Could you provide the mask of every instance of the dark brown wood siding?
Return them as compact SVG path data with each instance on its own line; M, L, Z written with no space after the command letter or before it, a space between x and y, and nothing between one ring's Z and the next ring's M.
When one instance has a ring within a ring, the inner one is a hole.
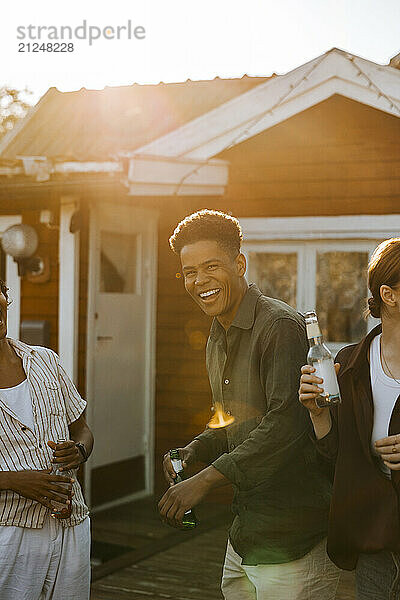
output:
M47 320L50 324L50 347L57 352L58 348L58 306L59 259L58 261L59 251L58 247L59 241L59 231L57 227L50 229L46 226L39 223L39 211L24 211L22 214L23 223L31 225L36 229L39 239L39 245L36 254L44 258L48 258L50 262L50 277L49 281L42 283L33 283L24 278L21 281L21 322L24 320Z
M380 111L338 96L334 96L328 100L266 131L231 149L221 153L220 157L230 161L230 176L225 202L228 207L242 216L285 216L379 214L399 212L400 192L400 120Z
M59 231L57 227L59 210L57 197L51 189L44 188L41 190L36 186L30 189L29 184L25 187L21 184L7 186L7 182L1 182L0 187L0 214L22 215L22 222L33 226L38 233L39 243L36 255L48 258L50 263L50 280L44 283L32 283L23 278L21 282L21 320L48 320L50 324L50 347L57 351L58 341L58 282L59 272L58 255ZM52 210L56 219L54 228L50 228L40 223L40 211L46 209Z
M35 227L39 237L39 245L36 255L49 257L50 263L50 280L45 283L31 283L24 277L21 282L21 320L39 320L44 319L50 321L50 346L53 350L58 351L58 304L59 282L59 233L58 224L60 195L69 191L68 185L63 189L61 185L57 191L48 189L45 183L40 189L37 184L33 190L27 183L25 190L23 186L17 186L18 192L11 187L7 193L1 189L0 185L0 214L11 214L22 215L22 221ZM88 259L88 207L86 186L74 187L74 193L82 198L82 214L80 234L80 267L79 290L79 345L78 368L78 389L84 397L86 393L86 329L87 307ZM39 223L40 213L44 209L51 209L55 217L54 229Z

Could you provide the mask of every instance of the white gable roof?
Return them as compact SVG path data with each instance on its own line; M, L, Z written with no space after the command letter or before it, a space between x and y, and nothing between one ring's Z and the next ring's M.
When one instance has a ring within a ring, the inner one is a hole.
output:
M337 94L378 109L400 118L400 70L387 66L382 66L338 49L332 49L323 55L307 63L284 75L276 77L231 100L168 134L136 150L134 154L182 158L206 161L222 151L239 143Z

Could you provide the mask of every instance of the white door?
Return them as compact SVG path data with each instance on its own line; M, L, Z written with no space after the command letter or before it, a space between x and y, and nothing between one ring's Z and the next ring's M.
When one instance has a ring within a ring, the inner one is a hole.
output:
M20 278L18 275L18 269L17 265L10 255L5 255L0 246L0 278L4 280L9 288L9 298L11 301L8 311L8 320L7 335L12 338L19 339L20 321ZM21 223L22 219L20 215L16 215L8 216L0 216L0 238L4 231L13 225Z
M155 295L156 259L156 221L154 215L142 210L124 205L100 204L93 210L92 249L90 257L94 267L88 325L94 325L89 338L92 347L87 356L93 362L89 373L91 377L91 424L95 438L95 446L90 465L91 475L91 503L95 506L110 505L144 493L152 492L152 431L153 427Z

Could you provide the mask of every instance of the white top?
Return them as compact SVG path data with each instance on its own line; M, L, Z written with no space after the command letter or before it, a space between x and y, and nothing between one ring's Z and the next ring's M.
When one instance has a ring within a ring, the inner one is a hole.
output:
M34 431L34 421L32 405L29 388L28 380L26 379L19 384L10 388L0 388L0 394L1 398L12 412L14 412L20 422Z
M370 370L372 390L372 394L374 406L374 421L371 442L373 453L377 454L373 443L377 440L388 436L388 429L393 409L397 399L400 394L400 384L386 374L382 366L381 357L381 333L372 340L370 348ZM391 471L382 461L381 468L386 474L390 475Z

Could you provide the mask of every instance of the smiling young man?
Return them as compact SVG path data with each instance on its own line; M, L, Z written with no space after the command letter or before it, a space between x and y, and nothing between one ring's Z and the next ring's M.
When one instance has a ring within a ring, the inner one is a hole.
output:
M233 507L235 517L229 535L221 588L226 600L328 600L335 598L339 572L326 556L325 541L331 487L328 476L320 466L310 435L309 420L297 397L299 370L306 358L307 344L303 320L296 311L281 301L264 296L253 283L250 287L245 279L246 259L240 250L242 235L239 223L234 217L215 211L203 210L189 216L178 225L170 239L171 248L180 258L186 291L200 308L213 319L206 350L206 363L214 401L235 417L235 423L224 429L207 429L179 451L185 465L198 461L210 465L192 477L170 488L159 502L161 516L172 525L179 527L185 511L199 503L213 487L232 484L235 492ZM172 484L175 475L167 453L164 458L164 470L167 481Z

